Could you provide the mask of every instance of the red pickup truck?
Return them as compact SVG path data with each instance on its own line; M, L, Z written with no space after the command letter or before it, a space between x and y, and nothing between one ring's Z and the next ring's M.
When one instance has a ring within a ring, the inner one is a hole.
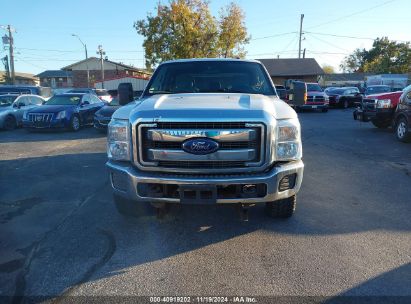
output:
M365 96L362 100L359 108L356 109L353 114L355 120L359 120L365 122L371 121L373 125L379 128L387 128L393 125L393 121L395 113L402 91L395 92L376 94Z

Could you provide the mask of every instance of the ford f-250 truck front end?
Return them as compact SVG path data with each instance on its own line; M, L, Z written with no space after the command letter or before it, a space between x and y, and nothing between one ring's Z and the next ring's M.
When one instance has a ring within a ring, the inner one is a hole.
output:
M212 59L204 60L176 60L161 64L157 69L145 90L141 100L121 108L114 113L108 132L108 167L116 205L121 213L132 213L133 206L149 202L154 206L161 209L168 203L191 204L233 204L250 205L258 203L266 203L268 214L275 217L288 217L293 214L303 175L302 149L300 125L295 111L277 97L274 87L265 69L259 62L253 61Z

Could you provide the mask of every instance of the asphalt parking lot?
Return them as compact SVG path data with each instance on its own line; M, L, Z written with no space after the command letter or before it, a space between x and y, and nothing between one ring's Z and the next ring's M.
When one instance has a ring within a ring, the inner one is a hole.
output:
M336 296L411 296L411 145L398 142L390 130L378 130L370 124L353 121L351 110L332 110L327 113L299 113L302 126L305 170L303 183L294 217L288 220L273 220L265 216L262 206L252 208L248 222L240 221L235 208L228 206L193 206L173 207L165 219L157 220L154 214L148 213L137 219L124 219L115 210L105 167L105 136L89 127L77 133L29 133L21 129L0 134L0 296L11 296L18 302L18 296L42 296L46 298L77 295L171 295Z

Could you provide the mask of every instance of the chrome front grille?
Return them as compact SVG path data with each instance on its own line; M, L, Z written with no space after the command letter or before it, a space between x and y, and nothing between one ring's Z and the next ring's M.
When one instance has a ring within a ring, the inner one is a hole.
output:
M53 113L29 113L28 116L28 120L32 122L39 123L50 123L53 117Z
M307 96L307 102L324 102L325 100L324 96Z
M363 110L369 110L374 111L376 110L376 106L377 100L375 99L368 99L364 98L362 101L362 106Z
M211 171L218 172L219 170L236 169L245 169L255 167L261 167L264 163L265 159L265 128L263 124L259 123L231 122L163 122L151 124L140 124L136 126L136 155L135 159L136 165L148 168L164 168L164 171L169 171L182 169L186 172L197 169L202 169L202 171ZM182 148L183 141L194 138L209 138L214 140L219 143L219 149L213 153L202 155L197 155L186 152Z

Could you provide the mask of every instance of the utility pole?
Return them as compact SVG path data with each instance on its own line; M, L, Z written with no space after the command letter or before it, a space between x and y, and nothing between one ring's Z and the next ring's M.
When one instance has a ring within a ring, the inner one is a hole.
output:
M14 58L14 43L12 33L12 29L10 25L8 25L7 28L9 35L9 47L10 59L11 77L11 82L14 86L15 82L15 77Z
M299 45L298 58L301 58L301 50L302 34L302 30L303 24L304 14L301 14L300 21L300 25L299 40Z
M304 48L303 54L303 58L305 58L306 50L306 48Z
M102 89L104 89L104 64L103 55L105 55L106 54L103 49L101 44L100 46L99 44L97 52L96 52L99 56L100 54L101 70L102 87Z
M83 42L77 34L72 34L72 36L77 37L83 46L85 50L86 65L87 73L87 88L90 88L90 74L87 60L88 58L87 47L85 43L83 43Z

